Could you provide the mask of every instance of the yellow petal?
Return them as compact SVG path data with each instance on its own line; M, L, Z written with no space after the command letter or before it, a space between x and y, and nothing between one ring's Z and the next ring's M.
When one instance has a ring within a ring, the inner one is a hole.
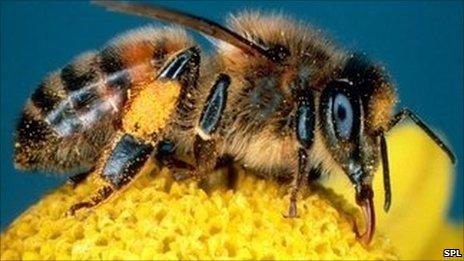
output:
M462 222L460 224L456 224L450 223L443 224L437 228L431 236L432 240L429 241L427 245L421 253L418 259L432 259L436 260L440 259L445 260L449 260L449 257L443 257L443 249L459 249L461 255L464 255L463 250L464 252L464 228Z

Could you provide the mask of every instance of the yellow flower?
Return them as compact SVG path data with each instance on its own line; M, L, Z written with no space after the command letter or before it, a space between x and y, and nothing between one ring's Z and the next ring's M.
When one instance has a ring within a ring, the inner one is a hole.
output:
M382 210L383 197L381 170L376 174L376 203L379 226L371 246L364 248L356 239L352 230L351 220L358 212L354 204L349 203L354 196L346 177L333 175L324 183L333 190L320 188L310 193L306 192L298 203L300 218L287 219L282 216L288 209L287 189L272 181L261 180L248 173L240 173L237 189L233 191L217 186L207 192L192 182L172 182L167 170L145 173L128 188L110 201L92 210L80 212L74 217L64 215L69 206L85 198L95 189L95 184L86 182L75 189L64 186L49 194L19 217L1 236L1 259L224 259L403 259L440 258L444 247L463 247L463 237L458 234L462 229L445 227L445 215L450 192L452 166L444 153L416 127L399 127L390 133L388 141L392 177L393 203L390 213L384 214Z

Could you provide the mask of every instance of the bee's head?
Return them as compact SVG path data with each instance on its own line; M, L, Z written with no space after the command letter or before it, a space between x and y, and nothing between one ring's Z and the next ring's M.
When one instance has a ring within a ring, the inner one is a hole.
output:
M372 200L373 195L372 186L372 176L377 168L380 156L379 150L381 141L379 137L388 126L396 99L393 87L388 81L381 68L373 65L362 55L355 54L349 57L337 78L327 84L320 95L320 124L326 144L332 156L341 167L355 187L357 204L363 208L368 224L366 235L369 241L374 229L374 212Z

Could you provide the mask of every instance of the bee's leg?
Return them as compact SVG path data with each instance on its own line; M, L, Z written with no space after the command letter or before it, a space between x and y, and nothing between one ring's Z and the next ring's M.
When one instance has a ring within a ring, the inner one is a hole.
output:
M203 140L198 134L195 138L194 147L195 167L181 161L176 160L176 169L173 173L173 178L178 181L192 178L198 180L202 179L204 177L210 172L215 169L216 163L218 158L218 154L216 148L215 142L212 140ZM177 167L181 166L181 168Z
M221 155L223 156L219 157L216 163L215 169L219 169L226 168L226 174L224 182L228 189L234 190L238 181L238 168L239 167L234 164L234 158L229 155Z
M178 169L191 171L195 170L195 167L189 163L185 161L180 160L172 156L170 156L163 159L163 165L169 168L170 169Z
M238 171L239 171L236 165L234 164L232 159L229 159L226 165L227 169L227 187L232 190L233 190L236 188L238 180Z
M216 144L214 140L203 140L198 134L195 139L194 148L194 152L196 163L196 169L193 173L195 174L194 178L201 179L210 172L215 169L218 157L218 153L216 148Z
M174 143L168 140L162 140L157 144L155 156L158 162L162 164L164 166L172 170L181 170L185 171L186 170L191 171L195 170L195 167L188 163L184 161L177 158L176 159L175 152L175 147Z
M95 206L107 199L115 192L121 189L138 175L153 151L154 147L150 144L129 134L121 134L116 135L115 141L108 152L104 154L99 163L100 167L97 171L98 178L103 181L102 187L87 201L81 202L74 205L69 209L68 213L72 215L78 210L82 208L90 208Z
M231 80L229 76L225 74L219 74L216 79L216 80L211 89L202 112L197 128L196 127L197 133L194 143L194 154L196 161L197 169L195 173L197 177L201 178L216 167L219 157L216 147L216 143L212 135L214 134L218 127L227 102L228 90Z
M174 155L174 143L164 140L159 142L157 148L156 159L165 166L172 170L173 174L172 175L175 180L178 181L196 177L202 175L195 174L199 172L193 165L182 160L177 159ZM227 168L227 174L226 178L225 183L229 189L235 189L238 177L238 172L236 167L233 163L233 159L229 156L223 156L218 158L215 165L213 169ZM205 168L201 173L207 173L212 166L212 162L205 164L202 162L196 162ZM197 154L204 153L201 151L197 151ZM206 165L209 167L205 167Z
M311 146L314 140L315 118L315 110L314 97L312 91L304 88L300 88L297 93L298 97L298 105L297 114L295 118L296 134L299 143L298 154L298 168L293 180L290 192L290 204L287 217L297 217L297 204L296 204L299 191L301 187L308 178L310 171L310 165L308 161L307 151Z
M227 91L231 81L229 76L225 74L219 74L216 78L216 80L211 89L201 114L199 122L196 128L196 134L193 146L195 161L196 165L194 170L176 172L173 178L180 179L192 178L201 179L211 171L214 170L219 157L216 147L216 143L213 136L220 122L221 117L227 102Z
M288 213L285 217L289 218L293 218L298 217L297 212L297 198L300 190L302 186L308 179L309 172L307 159L307 155L306 151L301 147L298 151L298 162L299 164L298 171L292 182L290 193L290 204L289 208Z
M92 173L95 169L93 166L90 170L80 173L74 175L68 178L67 182L65 182L73 188L75 188L75 187L86 179L90 173Z
M84 208L91 208L97 205L102 202L110 196L113 192L113 188L109 185L105 185L100 188L94 195L92 195L89 201L85 201L81 202L75 204L70 207L67 213L69 215L74 215L77 210Z
M308 184L311 184L321 177L321 173L319 168L313 168L308 171L307 157L306 152L302 149L298 152L300 153L299 158L299 170L297 174L294 178L290 190L290 204L288 214L283 217L289 218L293 218L298 217L297 212L297 197L299 192L301 188L305 183L306 180Z

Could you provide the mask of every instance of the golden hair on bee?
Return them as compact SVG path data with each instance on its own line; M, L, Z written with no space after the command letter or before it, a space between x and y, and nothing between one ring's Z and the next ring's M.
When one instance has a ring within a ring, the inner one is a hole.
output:
M215 169L227 167L232 178L238 165L254 170L261 176L290 182L290 200L288 218L297 216L296 202L301 188L322 176L338 172L344 173L354 186L356 201L364 213L365 231L361 234L356 227L355 231L360 240L368 245L375 232L372 180L375 171L381 162L384 172L385 200L384 209L388 211L391 200L386 133L407 115L417 124L454 160L454 156L445 144L410 110L404 108L394 115L396 93L392 81L382 66L373 62L364 54L349 52L338 47L311 26L281 15L246 12L233 16L226 27L199 17L152 5L129 2L98 1L94 3L115 11L152 18L193 29L216 40L216 51L210 55L205 54L186 32L178 27L159 29L148 27L120 36L98 51L85 54L44 80L28 102L17 128L15 158L16 166L25 169L43 169L61 172L83 172L72 178L76 183L93 170L93 178L101 187L89 199L71 206L68 213L73 214L80 209L94 207L130 184L152 158L158 165L170 168L175 179L204 179Z

